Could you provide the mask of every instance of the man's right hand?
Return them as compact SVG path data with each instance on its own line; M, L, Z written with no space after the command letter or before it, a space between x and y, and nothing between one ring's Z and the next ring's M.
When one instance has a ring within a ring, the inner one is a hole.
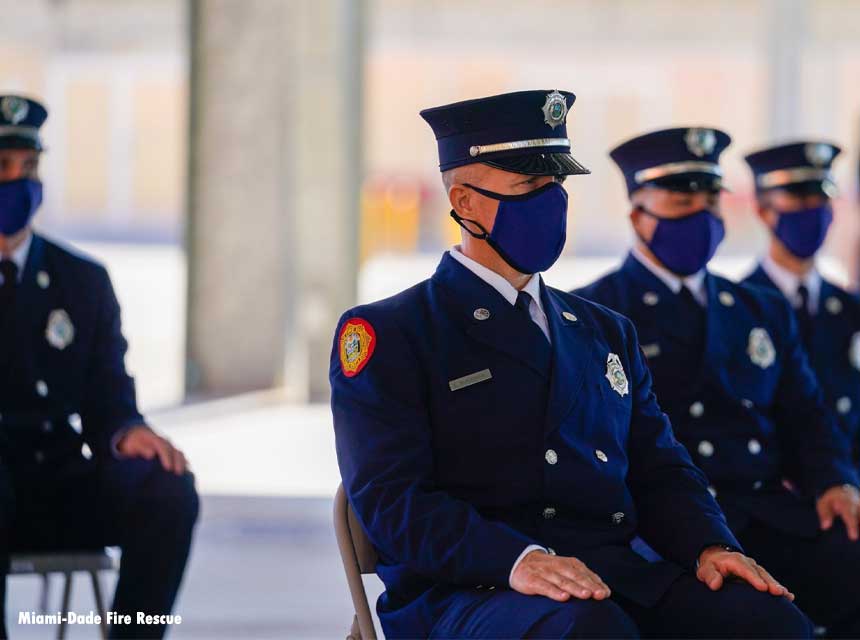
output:
M542 595L557 601L566 601L571 598L604 600L612 594L609 587L581 561L575 558L552 555L540 550L534 550L526 555L518 564L510 580L511 587L516 591L528 595Z

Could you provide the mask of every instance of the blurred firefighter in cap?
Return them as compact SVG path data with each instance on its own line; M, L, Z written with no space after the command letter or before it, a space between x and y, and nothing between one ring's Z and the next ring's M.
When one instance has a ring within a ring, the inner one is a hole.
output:
M112 610L131 616L132 624L112 626L111 637L161 637L165 624L137 625L137 611L161 617L171 611L184 571L198 511L198 497L183 454L148 426L136 407L135 386L124 365L127 344L121 332L120 311L107 271L99 264L32 231L31 222L43 199L38 166L43 149L40 130L48 111L37 101L14 95L0 96L0 515L0 561L7 572L10 553L18 551L64 551L119 546L122 550L121 568ZM2 596L5 614L5 575Z
M857 476L846 441L825 404L802 344L794 313L782 296L748 285L734 283L706 269L724 236L719 195L724 187L719 157L731 140L725 132L705 127L665 129L636 137L615 148L610 154L624 175L631 204L630 219L637 239L623 266L576 293L624 314L634 322L653 377L657 398L671 420L676 434L709 479L710 486L743 548L797 595L796 604L817 624L839 638L860 636L860 596L853 584L860 569L860 500Z
M346 494L381 559L376 569L387 589L376 605L386 637L731 637L803 637L811 633L807 619L791 602L793 595L743 553L706 485L657 404L632 323L604 307L546 286L540 276L563 252L567 226L567 193L561 183L565 176L589 173L571 154L566 122L574 94L547 90L517 92L437 107L421 113L436 135L442 176L463 243L445 253L433 277L391 298L352 309L343 315L335 334L330 373L338 459ZM637 533L659 549L667 559L649 563L630 547Z

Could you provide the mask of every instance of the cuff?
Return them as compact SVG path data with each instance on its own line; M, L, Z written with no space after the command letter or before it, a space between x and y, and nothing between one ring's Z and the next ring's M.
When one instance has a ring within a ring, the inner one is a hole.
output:
M539 545L531 544L526 547L518 557L514 563L509 575L509 579L508 582L510 587L512 577L517 567L524 557L532 551L539 550L544 552L549 553L547 549Z

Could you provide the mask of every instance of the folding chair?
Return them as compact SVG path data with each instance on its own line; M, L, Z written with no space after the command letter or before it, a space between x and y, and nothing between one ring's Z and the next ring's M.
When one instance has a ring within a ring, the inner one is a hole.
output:
M334 525L337 541L344 567L355 613L347 640L376 640L377 637L366 593L362 579L362 574L375 574L377 555L348 502L341 484L336 493L334 504Z
M85 572L90 575L96 607L102 621L100 628L102 638L107 638L106 610L97 571L108 570L118 570L120 562L118 550L110 548L100 550L52 553L16 553L11 556L9 575L23 575L36 574L42 576L42 587L39 606L41 612L48 612L49 573L61 573L65 576L61 609L64 614L69 611L71 601L73 572ZM65 623L61 623L58 630L58 638L62 640L65 636L67 628Z

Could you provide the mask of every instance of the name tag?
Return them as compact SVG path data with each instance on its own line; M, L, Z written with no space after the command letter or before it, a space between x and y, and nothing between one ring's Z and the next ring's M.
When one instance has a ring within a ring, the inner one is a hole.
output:
M452 391L456 391L475 384L491 379L492 375L489 369L485 369L480 371L449 381L449 386Z

